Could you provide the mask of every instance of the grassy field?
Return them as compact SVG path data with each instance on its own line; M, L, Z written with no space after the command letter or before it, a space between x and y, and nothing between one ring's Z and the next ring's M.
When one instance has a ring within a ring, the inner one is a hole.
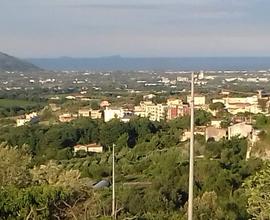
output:
M15 106L19 106L23 108L29 106L34 106L38 104L38 103L25 100L9 99L0 99L0 107L5 108L10 108Z

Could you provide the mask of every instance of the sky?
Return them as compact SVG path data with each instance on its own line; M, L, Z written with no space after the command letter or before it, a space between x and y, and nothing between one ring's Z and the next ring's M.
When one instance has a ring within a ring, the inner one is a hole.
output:
M270 56L270 0L265 0L0 0L0 51L23 58L72 56L73 57L94 57L118 55L129 57L209 57L232 56Z

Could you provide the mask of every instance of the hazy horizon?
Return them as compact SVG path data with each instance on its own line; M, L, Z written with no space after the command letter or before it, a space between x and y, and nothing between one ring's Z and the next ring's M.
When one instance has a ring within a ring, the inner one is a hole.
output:
M236 56L135 56L129 55L131 56L113 55L95 56L69 56L61 55L63 56L58 56L52 57L54 56L48 57L21 57L19 58L26 59L60 59L65 58L70 59L68 58L75 59L86 59L105 58L125 58L138 59L143 58L141 59L156 58L175 59L181 59L192 58L190 59L197 58L214 58L212 59L219 58L270 58L270 55L260 56L246 56L242 55ZM12 56L17 56L13 54Z
M257 57L270 56L270 31L268 27L270 20L269 10L270 2L266 0L230 0L226 1L216 0L192 0L188 1L180 0L130 0L94 0L90 2L86 0L28 0L20 1L0 0L1 4L0 15L1 32L0 41L4 42L1 46L0 51L22 58L49 58L66 56L71 57L101 57L119 54L124 57Z
M169 58L161 57L135 58L115 56L110 56L108 57L84 58L71 58L67 57L57 58L36 58L28 59L26 60L44 69L59 70L83 70L87 69L98 70L142 70L140 69L171 70L224 70L228 69L235 70L253 70L270 69L270 57L201 57Z

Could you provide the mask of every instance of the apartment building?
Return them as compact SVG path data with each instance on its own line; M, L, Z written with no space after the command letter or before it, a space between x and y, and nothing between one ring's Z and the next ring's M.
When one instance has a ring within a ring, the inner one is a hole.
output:
M188 115L190 111L190 109L188 105L187 104L183 104L183 101L179 99L168 99L167 102L167 118L168 120L172 120L172 119L186 115Z
M149 120L154 121L159 121L164 120L166 119L167 109L167 105L163 104L156 104L151 101L142 101L141 103L140 101L140 106L135 106L134 109L134 115L136 115L142 117L149 117Z
M258 97L255 95L256 96L244 97L235 97L233 98L229 97L223 98L225 107L228 111L230 113L235 115L236 114L240 113L249 112L255 114L261 113L262 111L258 101Z
M94 110L90 108L87 108L83 109L79 109L78 113L79 117L90 117L92 119L100 119L102 116L102 114L100 110Z

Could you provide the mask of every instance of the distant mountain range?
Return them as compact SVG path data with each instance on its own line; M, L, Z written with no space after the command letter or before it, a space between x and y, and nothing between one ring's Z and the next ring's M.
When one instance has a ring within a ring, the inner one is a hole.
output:
M0 52L0 71L12 71L27 72L38 71L42 70L38 67L32 64L27 61L16 58L7 54L3 53Z
M89 58L73 58L69 57L51 58L37 58L27 59L27 61L32 63L37 66L44 69L57 70L103 70L107 71L112 70L253 70L270 69L270 57L219 57L211 58L213 57L181 58L168 58L164 57L148 58L130 58L118 56L109 56L111 57Z
M201 57L179 58L154 57L144 58L131 58L116 56L93 58L73 58L69 57L51 58L32 58L23 60L0 52L0 71L18 71L25 72L40 71L41 69L56 70L91 70L102 71L125 70L170 70L174 71L179 70L265 70L270 69L270 57Z

